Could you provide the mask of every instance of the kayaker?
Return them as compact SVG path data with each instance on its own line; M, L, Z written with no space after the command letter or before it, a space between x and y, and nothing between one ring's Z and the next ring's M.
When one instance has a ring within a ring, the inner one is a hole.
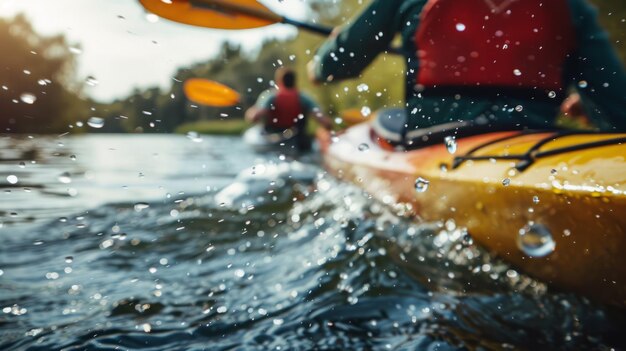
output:
M471 120L485 124L506 124L529 128L547 128L553 126L561 104L573 87L580 96L587 116L601 130L626 131L626 73L605 32L598 23L595 9L585 0L374 0L354 22L337 30L319 50L309 66L309 74L315 82L331 82L356 77L382 52L388 49L396 34L401 33L402 51L406 58L406 122L402 131L405 142L421 128L458 120Z
M305 151L311 147L311 138L306 134L307 116L313 116L321 126L327 129L332 129L332 123L323 113L316 103L309 97L299 91L296 87L296 74L292 69L283 67L277 70L275 74L275 81L278 88L268 90L260 94L256 104L247 110L245 115L247 120L252 123L262 122L264 126L265 131L269 133L279 133L288 132L297 134L298 148Z

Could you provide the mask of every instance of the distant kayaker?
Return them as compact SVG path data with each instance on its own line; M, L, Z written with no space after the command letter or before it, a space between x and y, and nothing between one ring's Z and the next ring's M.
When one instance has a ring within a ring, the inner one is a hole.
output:
M278 88L268 90L259 95L259 97L255 105L246 111L246 119L252 123L262 122L267 133L278 133L289 132L297 135L298 144L298 148L302 150L310 149L311 139L306 133L307 117L312 115L322 127L329 129L332 127L332 123L323 113L316 103L308 96L298 91L296 87L296 74L292 69L283 67L278 69L275 74L275 81Z
M595 9L585 0L374 0L365 11L348 26L336 30L334 34L318 51L309 68L310 77L317 82L330 82L356 77L382 52L388 49L397 32L401 35L403 52L406 58L406 112L408 117L402 133L406 141L421 128L454 121L469 120L488 125L503 124L539 129L552 127L561 104L573 88L577 91L587 116L601 130L626 131L626 73L605 32L598 23ZM580 106L575 98L566 105L572 113Z

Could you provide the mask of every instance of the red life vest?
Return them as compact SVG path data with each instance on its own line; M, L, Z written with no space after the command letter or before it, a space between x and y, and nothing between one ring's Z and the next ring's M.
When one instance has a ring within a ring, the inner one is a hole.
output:
M287 129L296 126L303 112L300 100L300 95L297 89L289 89L284 87L280 87L275 96L270 112L270 118L266 123L266 127L281 128Z
M429 0L422 11L420 24L414 38L420 64L416 83L426 88L436 86L475 86L529 88L539 88L551 90L563 89L563 66L568 54L575 50L575 35L567 0Z

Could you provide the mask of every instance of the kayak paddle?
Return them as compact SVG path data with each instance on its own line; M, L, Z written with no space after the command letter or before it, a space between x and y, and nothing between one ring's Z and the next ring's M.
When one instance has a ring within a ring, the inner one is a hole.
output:
M353 108L342 111L340 114L341 119L346 126L352 126L369 120L371 116L371 112L364 114L364 109L354 108Z
M193 78L185 81L183 89L186 96L190 101L203 105L217 107L227 107L236 105L240 102L240 97L238 93L229 87L217 82L199 78Z
M197 26L220 29L246 29L262 27L278 23L290 24L302 29L324 35L328 35L332 32L331 28L298 21L277 14L256 0L139 0L143 7L149 11L161 17L177 22Z
M144 8L154 14L172 21L196 26L219 29L249 29L267 26L278 23L288 24L307 31L326 36L331 35L333 28L299 21L277 14L256 0L138 0ZM389 48L386 52L394 54L402 54L399 48Z

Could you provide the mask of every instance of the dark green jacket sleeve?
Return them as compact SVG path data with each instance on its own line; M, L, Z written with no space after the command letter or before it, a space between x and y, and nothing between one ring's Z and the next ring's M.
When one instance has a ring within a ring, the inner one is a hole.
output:
M314 111L314 110L318 110L320 109L316 102L309 96L308 95L301 92L300 93L300 101L302 109L304 114L308 114Z
M400 12L399 9L404 0L374 0L366 10L350 25L342 30L336 38L329 40L319 49L314 59L315 65L315 76L320 81L330 81L336 79L352 78L358 76L375 58L378 54L386 50L389 46L400 26L398 18Z
M607 33L599 24L597 18L597 11L585 0L569 0L573 23L575 28L578 48L571 59L568 69L567 77L574 85L580 94L587 113L594 123L604 130L613 130L626 131L626 73L622 64L610 42Z

